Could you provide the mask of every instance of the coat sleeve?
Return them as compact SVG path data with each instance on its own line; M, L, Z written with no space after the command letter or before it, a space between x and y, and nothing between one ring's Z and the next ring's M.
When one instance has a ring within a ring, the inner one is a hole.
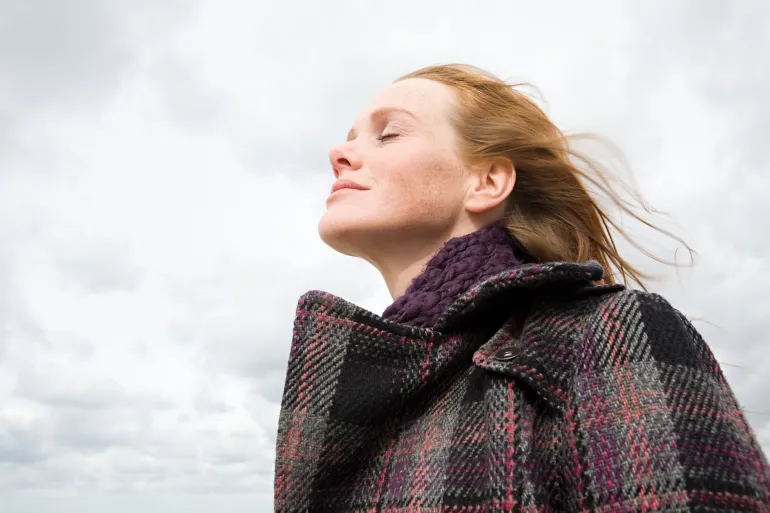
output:
M712 352L690 322L659 295L635 291L624 291L601 301L583 338L583 355L573 380L567 414L565 498L571 511L741 511L770 512L770 469L766 458Z

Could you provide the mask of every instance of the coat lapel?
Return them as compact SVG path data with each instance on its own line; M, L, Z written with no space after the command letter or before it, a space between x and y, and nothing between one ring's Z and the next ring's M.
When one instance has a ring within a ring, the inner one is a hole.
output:
M579 340L574 340L575 327L564 321L558 321L545 310L538 308L530 309L537 313L529 315L528 311L536 293L551 289L554 293L571 297L622 290L624 285L596 286L592 284L602 278L603 270L600 264L593 261L583 264L562 262L524 265L503 273L483 282L458 299L438 323L437 330L447 330L461 323L467 317L475 314L482 319L489 318L483 314L499 309L502 303L507 314L504 324L475 353L473 359L474 364L489 371L511 377L526 384L553 408L565 413L577 355L581 345ZM580 315L559 317L577 322ZM572 302L568 308L582 308L579 304Z

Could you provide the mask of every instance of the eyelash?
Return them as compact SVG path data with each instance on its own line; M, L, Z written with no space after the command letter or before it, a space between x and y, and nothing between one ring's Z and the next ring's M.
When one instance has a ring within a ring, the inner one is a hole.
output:
M377 140L382 142L388 139L398 137L398 134L392 133L394 134L384 134L377 136Z

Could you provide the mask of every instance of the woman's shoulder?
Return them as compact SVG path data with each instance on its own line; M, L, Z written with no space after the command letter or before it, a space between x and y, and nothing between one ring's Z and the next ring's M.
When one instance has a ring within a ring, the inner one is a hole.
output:
M688 318L661 294L614 285L592 286L578 292L577 299L585 317L583 339L587 350L608 352L614 356L610 360L638 360L651 358L662 364L698 367L706 365L712 368L716 363L714 356L707 344Z
M681 490L685 497L689 494L691 509L710 509L719 496L736 510L764 511L770 501L770 465L712 351L687 317L660 294L628 289L601 293L597 290L572 303L583 316L572 342L576 343L567 393L567 419L578 419L576 435L587 449L585 465L616 469L616 475L622 475L623 468L678 469L674 472L655 474L656 478L669 480L664 488ZM631 446L650 447L655 450L638 454L617 443L617 433L626 433ZM624 485L644 478L639 473L619 481Z
M715 363L713 355L703 338L684 313L674 306L662 294L633 289L624 289L601 295L601 301L596 301L591 309L591 324L601 330L601 339L608 343L623 341L627 342L627 350L632 349L634 343L638 346L637 350L645 353L662 363L685 365L699 365Z

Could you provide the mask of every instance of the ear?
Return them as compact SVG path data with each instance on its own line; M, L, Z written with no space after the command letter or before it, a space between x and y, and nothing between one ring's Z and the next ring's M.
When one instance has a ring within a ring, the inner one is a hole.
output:
M513 164L509 159L501 158L481 166L471 173L470 186L467 192L465 207L467 211L480 214L487 212L499 206L506 200L513 190L516 179L516 172Z

